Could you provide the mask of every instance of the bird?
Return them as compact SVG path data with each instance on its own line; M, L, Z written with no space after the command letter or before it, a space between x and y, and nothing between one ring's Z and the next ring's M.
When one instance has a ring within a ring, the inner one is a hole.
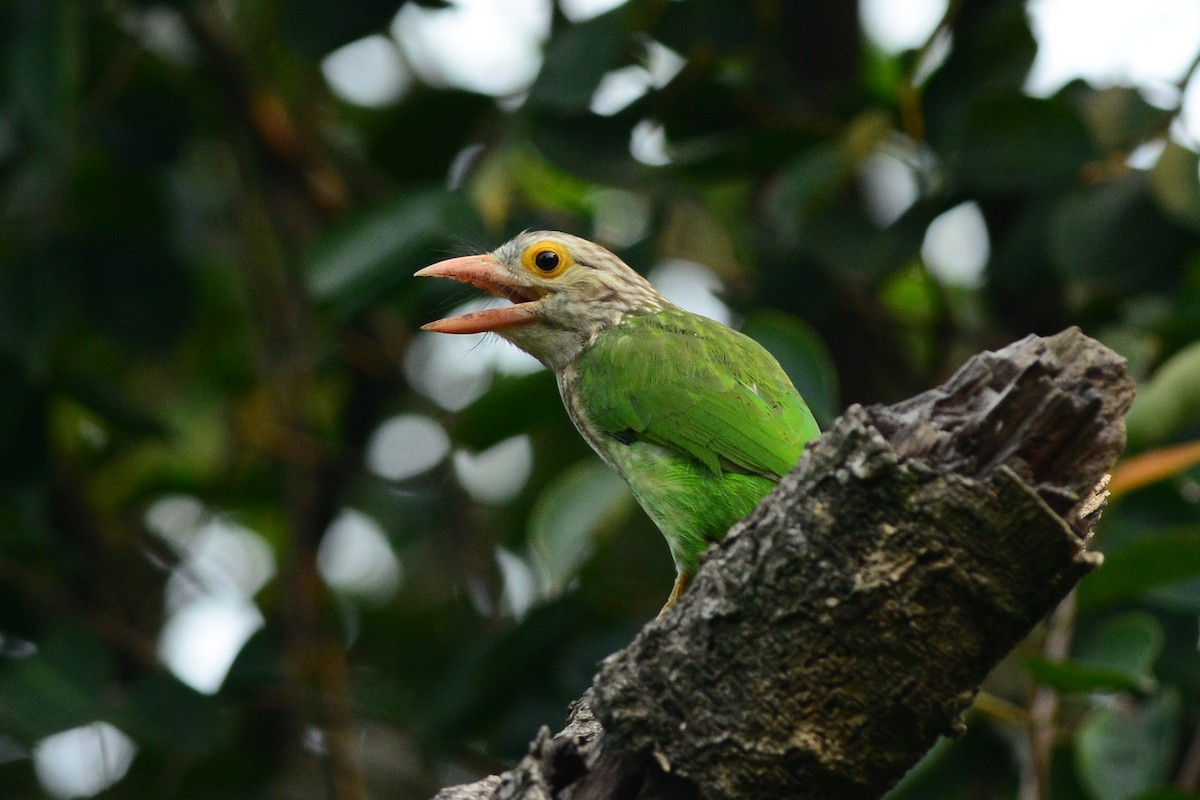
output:
M581 237L555 231L526 231L489 253L450 258L420 269L415 275L463 282L511 303L472 311L422 325L424 330L449 334L495 333L535 358L553 373L568 417L593 450L627 482L635 499L665 536L676 570L676 579L660 617L680 599L706 548L752 510L796 464L806 444L821 433L811 411L777 360L755 340L714 320L687 311L667 300L649 281L606 248Z

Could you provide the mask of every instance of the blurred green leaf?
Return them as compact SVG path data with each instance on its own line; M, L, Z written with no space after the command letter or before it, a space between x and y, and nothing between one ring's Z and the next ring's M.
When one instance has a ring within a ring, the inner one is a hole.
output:
M1151 173L1151 192L1158 205L1174 219L1189 226L1194 230L1200 230L1200 157L1197 153L1172 141L1167 143Z
M778 183L770 198L773 233L787 246L798 240L801 231L809 220L814 208L829 201L834 195L846 176L848 171L840 149L833 143L824 143L806 151L786 165L778 177Z
M22 0L15 15L16 29L6 32L14 44L11 61L6 66L10 96L26 121L34 131L41 145L63 149L75 125L82 67L82 38L85 15L83 4L74 0L43 2L39 0Z
M486 730L499 747L498 757L518 759L528 745L528 731L557 714L584 689L601 654L571 646L587 638L587 609L571 597L556 601L535 606L519 623L470 643L463 661L454 665L454 679L442 683L439 695L421 697L420 703L440 706L440 728L435 735L458 741L472 731ZM582 655L589 662L585 668L569 663ZM536 650L545 657L531 660L527 655Z
M1094 800L1129 800L1143 793L1162 788L1168 780L1178 738L1180 703L1178 695L1168 692L1143 703L1125 702L1097 707L1087 715L1075 739L1075 762L1082 781Z
M471 163L469 158L463 158L468 148L475 147L479 130L495 112L494 98L459 90L435 90L418 84L405 96L402 102L384 109L358 110L351 112L360 119L371 163L395 181L441 183L446 177L447 170L459 158L458 167ZM462 228L455 226L456 233Z
M976 107L997 96L1011 96L1023 88L1037 53L1037 45L1024 6L1010 2L974 6L957 15L952 29L953 45L947 58L927 81L923 91L922 107L925 112L928 139L935 149L946 154L958 152L963 145L964 127Z
M652 106L656 112L655 120L663 124L670 144L671 169L686 175L713 179L721 175L735 177L757 169L775 167L779 157L792 157L797 149L793 137L767 128L747 128L737 112L738 94L735 87L723 80L721 74L698 75L690 72L686 78L660 90L653 90L631 106L631 111L645 113Z
M627 10L621 7L617 8L586 21L569 27L553 39L545 51L543 68L529 91L528 103L561 113L581 113L587 111L596 88L604 74L621 65L624 56L629 50L629 33L624 22Z
M496 378L487 392L459 414L457 423L454 427L455 440L472 449L483 450L514 435L527 432L546 420L547 409L556 409L561 404L553 374L544 369L524 376L501 376Z
M1154 683L1153 668L1163 649L1165 634L1161 625L1153 615L1143 612L1128 612L1106 621L1098 630L1082 635L1076 646L1075 658L1085 665L1127 672L1131 678L1144 684Z
M634 502L625 483L615 472L598 460L589 459L571 466L546 485L531 511L529 519L529 546L544 589L551 596L561 593L591 555L596 535L628 514Z
M1053 661L1041 658L1031 658L1025 663L1030 673L1039 683L1061 692L1086 692L1103 691L1145 694L1153 690L1156 684L1152 681L1148 682L1124 670L1094 666L1071 660Z
M119 727L139 741L149 743L166 751L199 752L209 743L217 732L220 720L216 699L201 694L169 675L152 675L137 683L131 691L128 704L122 714Z
M860 207L846 205L830 206L815 210L805 233L805 244L824 268L834 273L850 274L874 282L882 281L892 272L902 267L918 255L929 222L924 209L914 209L882 230L869 219Z
M1184 233L1163 217L1154 206L1149 195L1149 178L1136 172L1126 180L1112 182L1063 194L1051 220L1049 250L1063 275L1086 286L1097 286L1112 291L1128 291L1154 285L1170 279L1163 265L1178 264L1182 252L1190 252L1192 247Z
M653 178L648 167L633 158L629 148L632 129L639 120L627 109L621 113L606 117L583 113L568 115L531 110L527 118L528 134L531 141L542 155L557 166L589 180L619 185L628 185L642 188Z
M917 261L905 268L893 274L880 289L880 297L888 306L897 319L911 326L924 327L931 325L936 319L943 302L937 283L926 269Z
M955 160L955 174L969 192L1011 192L1054 186L1071 179L1084 164L1096 156L1089 134L1074 110L1065 103L1018 94L1011 94L990 99L974 109L966 121L963 144Z
M756 36L752 8L744 4L725 0L692 0L687 7L667 4L652 33L657 39L678 52L686 55L698 49L722 52L735 51L751 44Z
M582 215L588 214L592 209L594 185L568 172L563 171L525 151L514 152L504 166L509 181L531 207L551 213L568 211Z
M1087 692L1101 690L1134 692L1144 694L1154 690L1156 684L1153 668L1163 649L1165 634L1162 627L1152 615L1142 612L1130 612L1110 619L1097 630L1080 638L1074 658L1055 662L1040 658L1029 659L1027 665L1037 681L1062 691Z
M1145 142L1147 138L1164 127L1171 112L1148 102L1140 90L1126 86L1114 86L1097 89L1077 78L1061 90L1060 95L1076 102L1093 138L1103 151L1129 150Z
M1181 581L1154 588L1147 591L1145 596L1148 602L1156 606L1181 612L1196 617L1200 616L1200 578Z
M1029 199L1024 208L1017 211L1003 232L991 231L993 254L986 268L987 280L984 290L993 314L1009 321L1014 332L1034 330L1049 332L1061 327L1056 320L1062 319L1063 293L1061 271L1056 268L1047 247L1051 222L1059 195L1039 193L1037 197ZM990 210L990 202L983 205L986 215L993 219L1006 213L1003 205L998 215Z
M921 761L885 796L887 800L961 800L965 797L1012 797L1017 787L1017 771L1010 749L1001 737L989 726L973 722L961 738L941 738Z
M1196 342L1179 351L1159 366L1150 379L1141 386L1126 419L1129 448L1134 451L1165 441L1175 432L1186 426L1200 421L1200 342Z
M19 660L0 672L0 706L9 729L20 731L27 742L104 718L106 711L102 701L105 691L115 672L111 653L96 639L78 629L59 625L47 635L38 652Z
M929 220L927 209L914 207L883 230L869 218L861 203L845 201L845 195L856 179L858 164L881 135L877 121L872 115L861 115L844 142L825 142L808 149L784 167L770 196L771 233L781 248L800 251L818 261L824 269L834 274L846 273L872 281L880 280L915 257L922 243ZM852 134L864 141L851 142Z
M190 277L177 252L159 237L130 234L90 238L80 244L90 267L85 277L86 307L100 328L131 348L160 352L166 351L180 340L190 325L194 298Z
M56 389L65 393L73 400L99 415L118 432L136 437L147 436L165 437L169 432L165 422L150 410L137 406L129 395L115 391L111 383L105 380L104 376L83 366L76 370L65 371L57 377Z
M351 41L382 30L407 0L356 0L352 4L326 3L319 0L291 0L279 6L279 24L284 37L298 52L309 58L320 57Z
M1157 532L1111 553L1105 553L1105 561L1101 568L1081 582L1078 589L1078 598L1081 608L1087 610L1137 598L1149 589L1200 576L1200 526L1186 526L1167 532Z
M74 260L77 255L64 241L50 244L6 251L0 244L0 350L8 350L25 362L29 369L39 372L48 372L48 363L62 336L75 320L84 294L81 277Z
M136 82L120 95L113 113L91 122L98 140L124 168L134 167L142 169L169 168L181 154L188 141L188 134L194 124L187 96L180 93L167 70L145 66L135 78ZM124 180L108 183L109 190L119 187Z
M832 358L820 337L810 325L795 317L778 311L763 311L750 315L741 331L756 340L775 356L806 402L821 426L827 426L840 410L837 385L837 376Z
M940 341L938 328L942 315L954 304L946 299L942 288L920 260L915 260L906 266L894 272L879 289L879 297L899 324L900 332L913 356L914 362L924 364L929 368L934 368Z
M0 350L0 383L5 389L0 395L0 481L38 475L43 462L46 431L47 399L44 392L33 383L23 366Z
M381 292L408 280L415 269L419 268L436 240L450 200L444 191L426 190L402 195L373 210L359 213L324 235L312 246L307 259L308 286L314 299L325 305L334 307L347 314L367 304Z

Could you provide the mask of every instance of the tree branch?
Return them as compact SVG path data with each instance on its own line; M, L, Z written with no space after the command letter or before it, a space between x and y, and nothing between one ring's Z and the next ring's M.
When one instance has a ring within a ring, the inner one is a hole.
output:
M1134 395L1121 358L1073 328L1052 338L1033 337L972 359L943 386L891 407L852 407L807 449L795 471L706 557L687 594L668 615L647 625L630 646L603 661L593 687L572 709L566 730L552 738L544 727L525 758L507 774L440 792L438 800L492 798L877 798L886 792L941 736L963 732L962 716L986 674L1102 559L1084 548L1103 506L1103 478L1125 444L1123 416Z

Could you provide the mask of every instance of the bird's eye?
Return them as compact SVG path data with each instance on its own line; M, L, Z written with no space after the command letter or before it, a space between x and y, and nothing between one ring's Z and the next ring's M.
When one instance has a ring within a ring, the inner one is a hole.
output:
M552 240L544 240L533 244L525 249L522 254L522 262L527 270L540 278L556 278L574 263L567 249L561 244Z
M553 272L559 265L561 261L560 256L555 252L551 250L540 250L534 257L534 263L537 268L543 272Z

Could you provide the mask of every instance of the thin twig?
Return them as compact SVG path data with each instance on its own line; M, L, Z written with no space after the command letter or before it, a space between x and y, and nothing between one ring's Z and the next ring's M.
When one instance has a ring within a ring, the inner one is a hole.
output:
M313 169L321 164L315 152L303 140L290 112L274 94L260 88L236 33L214 5L206 4L186 12L189 28L225 91L234 130L243 134L234 147L242 174L232 195L243 200L236 216L248 247L240 256L257 322L261 392L264 404L255 409L257 429L271 432L262 442L249 441L274 462L282 477L281 507L286 510L289 532L283 555L284 664L288 697L293 716L293 757L302 758L302 734L312 725L322 733L325 755L322 764L332 800L366 800L367 791L359 756L358 732L352 714L346 657L328 612L329 597L317 571L316 556L321 538L335 509L338 486L327 485L336 454L311 433L317 334L315 318L302 280L302 244L329 209L325 198L313 190ZM294 188L298 182L308 190L298 198Z
M1059 695L1053 688L1039 684L1034 690L1029 707L1028 735L1029 741L1029 759L1022 772L1018 800L1050 800L1050 776L1055 734L1055 723L1059 706ZM1073 635L1076 612L1075 593L1071 592L1061 603L1050 619L1042 654L1049 662L1060 662L1068 656Z
M1028 726L1030 722L1030 716L1027 710L1016 704L985 691L981 691L975 698L972 708L977 711L999 721L1015 726L1022 727Z
M925 134L924 115L921 106L920 88L916 82L916 73L929 57L934 47L943 36L948 35L962 7L962 0L950 0L941 19L927 38L917 50L912 60L912 71L900 84L897 90L897 104L901 117L901 127L905 134L915 141L923 141Z
M1175 784L1181 790L1193 792L1200 788L1200 727L1198 727L1187 750L1177 776Z

